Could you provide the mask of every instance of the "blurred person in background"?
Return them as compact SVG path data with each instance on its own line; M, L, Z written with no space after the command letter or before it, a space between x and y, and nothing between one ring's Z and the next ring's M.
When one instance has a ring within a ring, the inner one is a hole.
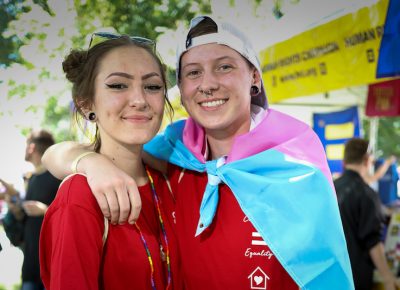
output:
M50 174L41 163L42 156L46 149L55 143L54 139L51 133L45 130L37 130L30 133L27 139L25 155L25 161L32 163L34 167L34 171L24 177L26 184L26 194L23 200L12 185L3 180L0 180L3 185L5 190L3 194L8 207L8 212L3 221L4 227L7 235L13 245L18 246L22 249L24 256L22 268L22 290L40 290L44 289L40 276L39 255L39 237L44 216L49 206L55 197L60 181Z
M344 165L345 171L334 183L338 199L340 212L347 243L348 250L352 267L353 276L356 290L369 290L373 289L373 272L376 267L383 281L385 290L392 290L399 289L400 283L393 274L388 265L385 254L382 239L382 234L384 219L378 193L373 190L367 183L366 177L374 158L369 150L369 145L368 141L358 138L353 138L348 141L345 146L344 157Z

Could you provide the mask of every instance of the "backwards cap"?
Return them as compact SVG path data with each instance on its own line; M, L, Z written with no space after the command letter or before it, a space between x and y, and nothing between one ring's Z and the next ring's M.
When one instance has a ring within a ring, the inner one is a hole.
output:
M178 44L176 59L177 61L176 68L177 81L180 74L180 64L182 55L191 48L204 44L215 43L225 45L233 49L243 56L247 60L257 69L261 78L262 74L259 60L257 54L254 50L248 38L239 30L231 24L223 22L213 19L209 16L199 16L192 19L190 25L185 42ZM268 105L263 83L261 79L261 89L258 95L252 97L252 103L267 109ZM194 28L198 29L202 26L209 26L211 25L215 26L217 32L206 34L199 36L191 37L191 33Z

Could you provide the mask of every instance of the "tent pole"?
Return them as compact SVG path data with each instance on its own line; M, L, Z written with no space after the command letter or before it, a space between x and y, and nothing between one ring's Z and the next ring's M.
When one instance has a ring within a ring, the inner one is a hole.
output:
M374 117L370 119L370 128L369 137L370 135L369 145L371 149L373 156L376 156L377 148L378 150L377 146L378 142L377 142L379 123L379 119L378 117Z

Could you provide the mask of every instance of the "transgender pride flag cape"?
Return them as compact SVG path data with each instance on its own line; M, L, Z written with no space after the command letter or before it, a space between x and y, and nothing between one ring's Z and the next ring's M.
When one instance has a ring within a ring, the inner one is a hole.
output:
M200 222L207 227L212 221L218 202L218 179L229 186L243 211L263 238L285 269L302 289L313 290L343 290L354 289L350 264L335 193L323 148L316 134L305 124L291 117L270 109L261 123L247 134L236 137L232 149L225 160L205 161L200 151L204 141L204 131L191 119L174 123L145 146L145 150L155 156L185 168L201 172L207 172L209 179L200 209Z

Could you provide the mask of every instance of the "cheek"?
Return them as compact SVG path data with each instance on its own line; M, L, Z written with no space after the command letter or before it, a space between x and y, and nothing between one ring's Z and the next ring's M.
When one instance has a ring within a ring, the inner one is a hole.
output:
M161 115L164 113L164 108L166 103L165 98L164 96L154 96L150 98L147 101L152 109L156 114Z
M186 81L182 81L179 87L181 95L182 101L183 102L187 101L197 93L198 89L198 85L195 81L185 80Z
M101 119L102 115L105 118L113 118L113 116L118 115L121 110L122 107L121 102L118 98L111 98L113 97L104 98L98 97L100 98L96 98L95 106L97 111L96 113Z

